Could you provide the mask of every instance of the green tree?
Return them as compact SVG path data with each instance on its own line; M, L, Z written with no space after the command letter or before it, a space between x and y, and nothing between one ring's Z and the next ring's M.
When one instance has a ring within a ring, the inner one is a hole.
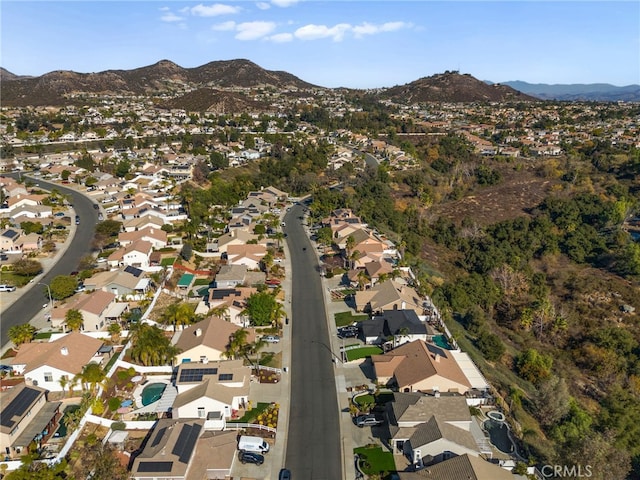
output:
M13 264L13 270L15 274L30 277L35 276L42 272L43 268L41 263L32 259L24 258L17 261Z
M79 310L75 309L69 309L65 315L65 322L67 327L72 331L80 331L83 325L84 319L82 314Z
M166 325L172 325L175 332L178 326L184 326L193 323L196 317L193 308L189 303L181 302L176 302L167 307L161 318L162 323Z
M165 335L164 331L154 325L142 324L137 324L132 333L132 346L130 352L131 356L134 361L146 366L155 365L171 365L180 350L172 344L170 338Z
M506 349L506 348L499 336L484 330L479 336L476 342L478 347L484 355L487 360L492 361L496 361L500 360Z
M36 222L29 221L25 221L20 223L20 227L24 232L26 234L36 233L37 234L42 234L44 230L43 224Z
M60 175L62 180L65 181L67 181L69 178L71 174L72 173L68 170L66 169L62 171Z
M569 413L570 407L570 397L567 385L563 378L552 375L545 381L539 384L532 399L533 409L541 424L546 427L550 427L556 425Z
M83 389L88 389L92 395L96 392L97 385L104 381L106 377L104 372L101 367L101 366L96 363L92 362L84 366L82 371L79 375L79 378L83 385Z
M551 374L551 370L553 363L552 357L539 353L536 349L530 348L518 356L516 360L516 369L519 375L524 379L536 384L548 378Z
M52 298L57 300L61 300L69 297L73 295L75 290L77 287L77 280L73 276L63 275L59 275L54 278L49 285Z
M247 300L247 306L244 312L250 319L253 326L265 326L272 323L275 309L277 303L273 295L266 291L252 294Z
M32 341L37 331L36 327L28 323L17 325L11 327L8 331L8 336L12 343L17 347L25 343L28 343Z

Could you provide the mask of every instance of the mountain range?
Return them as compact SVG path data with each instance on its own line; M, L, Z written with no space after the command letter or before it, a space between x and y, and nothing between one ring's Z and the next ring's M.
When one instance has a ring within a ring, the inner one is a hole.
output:
M162 60L152 65L130 70L110 70L94 73L81 73L59 70L39 76L19 76L0 67L2 104L6 106L23 106L62 105L72 103L85 103L87 95L154 95L159 105L169 108L182 108L188 110L238 112L269 107L235 88L269 88L289 96L300 96L310 89L333 90L306 82L288 72L267 70L246 59L224 61L214 61L198 67L184 68L168 60ZM456 71L448 71L402 85L374 90L379 98L406 104L428 102L496 102L519 101L535 102L541 99L556 98L541 92L525 82L508 82L497 84L478 80L469 74L461 74Z
M604 83L588 84L533 84L522 81L509 81L500 83L503 85L507 85L519 91L543 100L580 101L617 102L617 101L634 102L640 101L640 85L616 86ZM486 82L492 85L493 82Z

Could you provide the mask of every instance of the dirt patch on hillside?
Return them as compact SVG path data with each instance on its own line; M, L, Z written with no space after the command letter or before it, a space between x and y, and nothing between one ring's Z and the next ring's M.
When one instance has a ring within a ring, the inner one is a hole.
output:
M517 172L503 173L503 179L500 184L476 189L473 193L457 201L445 202L434 206L429 209L429 215L436 217L443 216L457 222L466 217L473 219L480 226L492 224L502 221L528 215L527 210L539 205L548 194L556 181L546 178L537 177L531 173Z

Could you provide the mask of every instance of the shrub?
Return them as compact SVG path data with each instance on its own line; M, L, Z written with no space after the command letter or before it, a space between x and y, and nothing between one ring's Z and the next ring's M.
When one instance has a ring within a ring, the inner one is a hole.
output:
M109 410L113 412L117 410L120 407L121 403L121 399L118 397L110 397L108 401L108 406Z
M125 422L117 421L119 422L113 422L111 426L111 428L113 431L120 430L124 430L126 429L126 425Z

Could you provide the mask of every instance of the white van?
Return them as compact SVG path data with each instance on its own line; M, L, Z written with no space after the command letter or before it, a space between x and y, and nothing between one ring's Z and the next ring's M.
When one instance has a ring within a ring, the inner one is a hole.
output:
M259 453L263 454L269 452L269 445L263 438L255 436L246 436L244 435L240 437L238 445L238 449L250 452Z

